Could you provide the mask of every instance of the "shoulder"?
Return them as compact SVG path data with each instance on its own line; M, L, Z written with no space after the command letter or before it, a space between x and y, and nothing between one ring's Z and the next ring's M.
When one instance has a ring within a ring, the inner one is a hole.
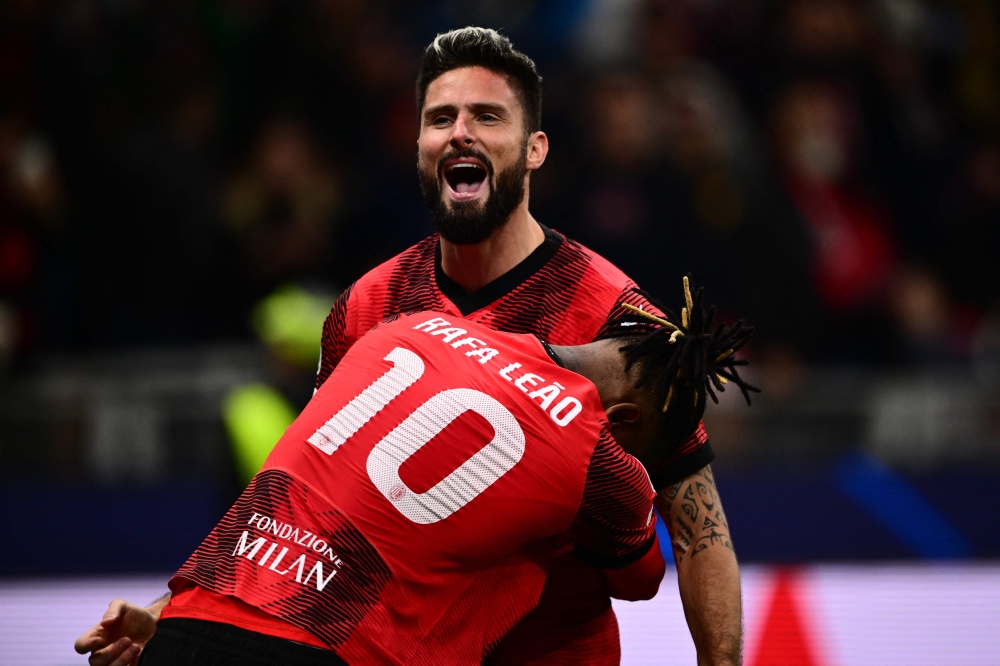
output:
M404 311L429 310L441 308L440 299L436 297L434 278L435 253L438 239L436 233L370 270L353 284L348 308L357 319L359 331L365 331L388 315Z
M575 241L560 234L563 241L558 251L546 267L545 275L538 276L561 294L561 323L551 331L546 332L548 341L557 344L578 344L591 341L598 337L606 327L608 320L617 315L622 301L630 297L636 285L626 274L609 261L592 250Z
M354 285L354 291L359 298L369 295L374 291L385 291L391 287L394 280L398 280L400 276L405 278L417 273L430 276L433 272L435 252L438 240L438 235L434 234L428 237L365 273Z
M566 262L585 264L587 268L583 278L590 284L604 286L617 291L629 288L635 284L623 271L601 255L580 243L558 232L552 231L562 238L563 242L556 256Z
M550 264L553 269L562 275L572 274L575 282L574 295L569 309L593 319L596 326L603 325L610 313L625 294L629 293L638 285L621 270L612 263L597 253L578 242L560 234L564 241ZM577 270L566 270L571 266L577 266Z

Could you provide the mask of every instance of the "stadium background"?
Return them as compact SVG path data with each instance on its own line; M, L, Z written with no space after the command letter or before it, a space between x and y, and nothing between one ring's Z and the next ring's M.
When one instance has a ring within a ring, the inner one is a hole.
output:
M221 514L258 458L310 395L321 321L336 294L362 272L430 233L415 177L414 77L419 51L439 31L471 24L500 28L537 62L545 80L544 126L553 144L547 164L533 176L531 210L539 220L589 245L655 292L673 296L685 271L707 286L728 316L745 315L758 327L753 374L765 392L749 411L729 399L708 415L717 473L744 571L748 665L1000 664L1000 260L1000 8L989 0L715 0L301 1L11 0L0 5L0 502L5 545L0 553L0 663L84 664L70 646L116 596L148 602ZM655 601L620 605L625 664L694 662L670 573Z

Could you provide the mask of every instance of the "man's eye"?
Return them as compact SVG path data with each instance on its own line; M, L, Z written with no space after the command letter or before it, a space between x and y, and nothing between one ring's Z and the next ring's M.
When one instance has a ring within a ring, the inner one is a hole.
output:
M444 116L440 116L435 118L431 122L431 124L436 125L443 125L448 123L452 120L448 117Z
M492 122L498 120L498 118L492 114L484 114L479 118L482 120L486 122Z

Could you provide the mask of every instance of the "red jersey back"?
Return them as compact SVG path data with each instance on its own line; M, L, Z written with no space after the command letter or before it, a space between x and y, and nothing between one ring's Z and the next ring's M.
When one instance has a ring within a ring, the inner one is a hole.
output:
M242 600L250 629L262 612L306 631L350 663L480 663L485 652L538 602L549 561L563 533L571 534L583 558L627 562L652 544L652 489L644 469L611 440L596 389L589 381L559 366L535 337L504 334L442 313L422 313L382 325L356 343L278 444L251 485L170 583L175 592L193 583L208 591ZM242 605L233 604L228 621L239 624Z
M610 323L626 313L623 303L658 311L635 290L636 284L607 260L580 244L544 226L545 241L514 269L472 294L467 294L442 271L437 234L429 237L371 271L348 288L337 301L324 325L317 387L328 378L349 348L381 319L405 312L434 310L471 320L501 331L532 334L554 345L574 345L643 330L643 326L624 329ZM618 631L601 570L584 564L569 551L555 560L540 607L495 651L496 663L522 663L526 658L544 658L546 664L581 663L610 666L619 662ZM701 427L671 458L649 471L658 487L677 482L711 462L714 457L705 430Z

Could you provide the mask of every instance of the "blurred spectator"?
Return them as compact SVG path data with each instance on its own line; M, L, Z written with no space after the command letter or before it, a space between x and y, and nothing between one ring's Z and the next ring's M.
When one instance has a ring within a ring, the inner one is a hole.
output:
M956 203L952 209L948 235L944 247L936 248L948 267L948 273L958 295L964 301L986 308L994 306L1000 296L1000 262L996 259L1000 253L1000 142L994 141L974 147L958 175Z
M790 85L779 98L774 108L772 137L775 155L789 196L806 223L811 239L811 273L813 286L824 307L829 335L823 346L828 358L840 357L844 360L875 360L885 352L880 325L883 319L882 307L886 283L896 261L896 249L889 232L887 215L865 192L858 179L856 167L858 157L857 118L846 101L832 86L817 82L807 81Z
M64 314L57 309L68 301L60 292L67 289L68 277L66 269L65 223L66 197L60 172L50 143L22 117L12 115L0 120L0 243L0 304L4 311L0 324L3 339L0 365L6 365L15 351L26 352L41 344L51 344L60 341L60 318Z
M254 330L260 340L267 345L269 383L258 381L234 386L223 399L222 418L227 430L236 468L240 491L258 471L277 441L311 397L314 384L314 374L319 358L319 339L324 321L335 298L329 294L314 294L291 282L282 286L255 305L252 320Z
M225 218L227 226L240 245L245 273L265 291L288 279L316 279L323 276L332 255L336 219L341 199L340 184L333 168L301 121L289 116L268 121L260 130L247 165L237 170L230 179L225 196Z
M933 276L954 318L971 320L997 303L998 135L1000 128L1000 21L996 4L985 0L788 0L765 2L671 0L481 3L333 0L137 4L82 1L67 3L9 2L0 7L0 288L6 345L17 359L30 350L198 342L251 335L246 317L256 301L289 279L340 286L430 231L412 167L417 130L412 87L419 50L437 32L468 21L499 24L537 61L546 81L545 126L554 148L533 185L533 207L543 221L593 245L653 292L669 293L685 271L707 284L728 314L744 314L759 327L755 352L794 367L797 359L883 361L894 357L889 341L910 338L898 300L916 284L907 270L894 279L897 256Z
M869 27L864 4L858 0L792 0L784 4L784 20L781 26L786 47L793 59L799 60L798 65L826 68L850 65L862 56Z
M737 98L720 74L707 63L691 61L678 65L662 82L667 134L667 150L685 189L686 207L690 214L686 238L688 270L700 273L725 311L759 322L756 345L772 351L777 347L806 352L814 340L810 329L815 318L816 300L807 288L809 240L801 220L771 172Z
M680 253L679 244L668 241L677 230L677 192L663 156L664 129L662 116L656 113L657 103L653 89L645 79L634 73L607 74L592 83L586 104L579 116L583 141L574 190L580 194L574 216L568 222L568 233L594 248L617 265L629 265L631 275L648 289L665 293L658 285L674 284L673 277L682 275L683 267L672 262Z
M898 337L898 345L895 355L909 367L924 367L956 362L964 358L973 329L969 318L961 316L961 312L950 300L943 282L928 269L920 266L904 265L897 270L891 281L889 293L889 304Z

